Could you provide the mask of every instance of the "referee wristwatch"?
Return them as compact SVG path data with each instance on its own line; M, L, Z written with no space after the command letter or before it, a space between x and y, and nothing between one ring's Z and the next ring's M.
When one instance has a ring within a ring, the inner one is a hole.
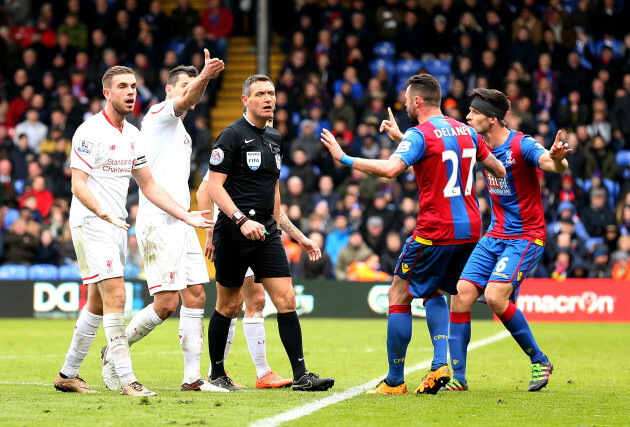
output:
M232 219L239 228L241 228L244 223L250 219L244 215L240 210L236 210L232 215Z

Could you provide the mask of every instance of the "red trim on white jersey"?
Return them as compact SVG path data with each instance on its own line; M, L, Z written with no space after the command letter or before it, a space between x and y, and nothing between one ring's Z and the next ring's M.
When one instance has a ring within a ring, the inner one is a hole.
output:
M76 147L73 147L75 153L87 166L91 169L93 169L93 167L86 161L82 158L78 152L77 153Z
M102 113L105 118L107 121L109 123L115 128L120 131L121 135L122 134L124 125L124 120L123 122L123 126L119 127L114 124L107 115L105 111L106 110L102 110Z

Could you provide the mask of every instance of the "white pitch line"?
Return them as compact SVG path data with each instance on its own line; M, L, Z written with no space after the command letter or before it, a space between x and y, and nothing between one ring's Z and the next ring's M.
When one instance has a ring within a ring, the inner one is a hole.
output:
M0 359L13 359L36 358L65 358L66 354L36 354L14 355L0 355ZM178 351L174 350L173 351L151 352L133 352L132 356L162 355L181 354L181 350Z
M278 426L283 423L295 420L302 417L310 414L318 410L326 407L354 397L374 387L374 384L383 379L382 375L363 384L348 389L344 391L290 410L272 417L262 419L250 424L250 427L265 427ZM473 342L468 347L469 351L485 346L510 336L509 331L503 331L487 338ZM421 369L426 369L430 367L432 359L428 359L420 363L405 369L405 374L410 374Z

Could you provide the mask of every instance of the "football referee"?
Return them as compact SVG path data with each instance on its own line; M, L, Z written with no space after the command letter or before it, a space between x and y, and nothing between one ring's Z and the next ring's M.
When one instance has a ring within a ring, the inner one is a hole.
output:
M303 353L301 329L296 309L294 292L287 257L280 239L281 229L291 235L296 234L293 225L280 209L279 178L282 159L282 138L279 132L266 124L273 116L276 101L274 84L267 75L254 75L245 80L241 98L245 108L244 116L225 128L216 140L210 159L208 189L209 196L221 208L214 230L215 259L216 277L219 284L216 307L211 317L208 332L209 352L212 365L212 384L234 391L233 383L224 370L224 352L231 320L240 313L239 296L247 268L251 267L271 298L278 311L277 319L280 337L289 358L293 372L293 390L324 391L335 385L333 378L321 378L306 370ZM322 255L315 242L302 236L298 242L314 261Z

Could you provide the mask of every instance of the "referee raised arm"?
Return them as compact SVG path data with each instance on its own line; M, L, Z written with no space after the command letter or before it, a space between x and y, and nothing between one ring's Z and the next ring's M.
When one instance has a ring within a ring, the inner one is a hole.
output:
M282 159L282 138L279 132L266 124L272 118L276 102L274 85L267 75L254 75L245 80L241 99L246 110L243 116L225 128L216 140L210 159L208 193L220 209L214 232L216 278L219 283L216 307L211 317L208 331L209 351L213 368L211 382L219 387L228 380L223 364L224 352L231 320L240 312L239 294L247 268L251 267L271 298L278 311L277 319L280 337L292 365L294 390L325 391L334 385L333 378L321 378L307 371L304 362L300 322L296 312L295 297L287 258L280 237L281 229L293 236L297 232L280 209L279 178ZM313 260L321 256L319 248L311 240L304 238L297 240Z

